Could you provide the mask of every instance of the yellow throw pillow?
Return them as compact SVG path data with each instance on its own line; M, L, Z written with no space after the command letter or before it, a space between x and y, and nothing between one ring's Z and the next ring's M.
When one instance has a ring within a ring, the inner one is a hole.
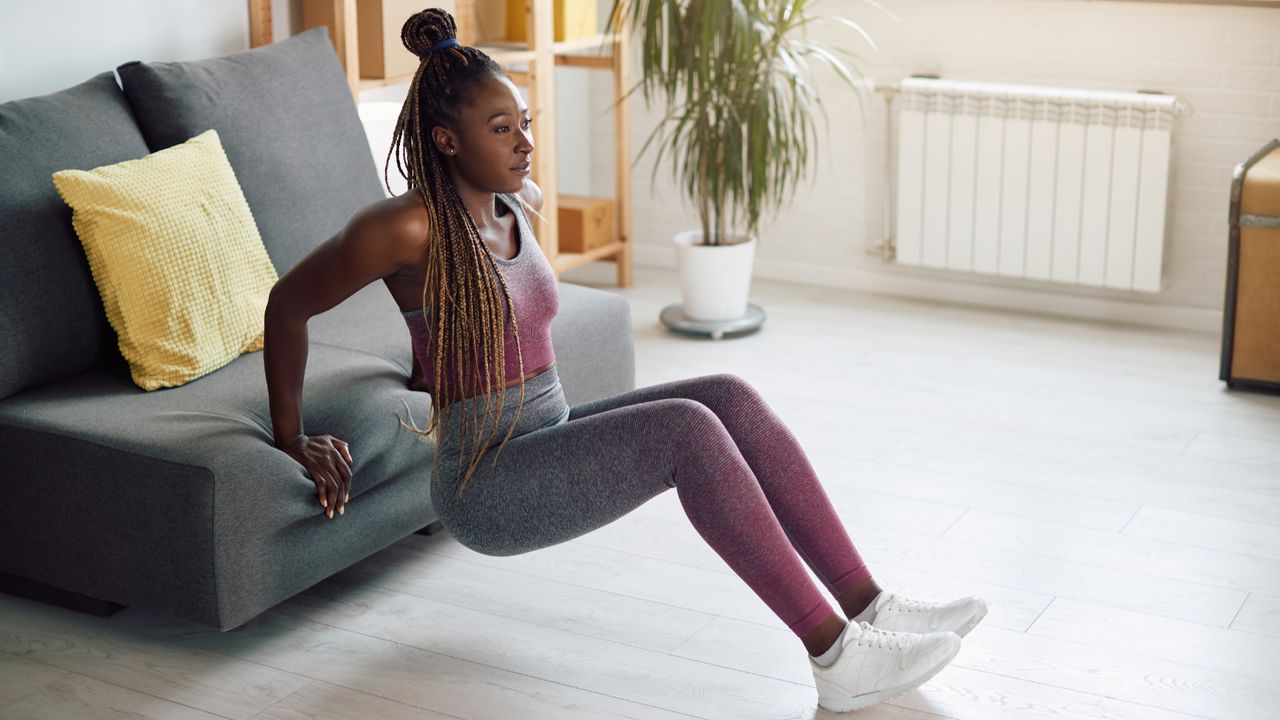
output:
M244 353L264 349L264 314L268 295L278 278L264 246L249 207L215 130L210 129L180 144L140 158L87 170L62 170L51 175L58 193L73 210L73 226L84 248L107 315L135 383L146 390L178 386L217 370Z

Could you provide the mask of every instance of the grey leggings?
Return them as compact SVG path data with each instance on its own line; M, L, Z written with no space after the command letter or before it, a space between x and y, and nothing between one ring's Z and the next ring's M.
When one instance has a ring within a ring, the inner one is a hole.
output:
M803 558L835 596L871 576L855 548L796 439L750 384L733 374L706 375L644 387L568 407L555 366L526 381L524 406L513 436L494 458L519 400L519 387L508 388L497 433L462 495L457 495L459 435L446 433L437 449L442 487L432 478L431 497L443 525L464 546L487 555L513 556L564 542L613 522L667 489L676 488L686 514L703 538L797 635L804 636L834 611L804 570ZM451 428L457 428L459 413L484 400L478 396L447 407Z

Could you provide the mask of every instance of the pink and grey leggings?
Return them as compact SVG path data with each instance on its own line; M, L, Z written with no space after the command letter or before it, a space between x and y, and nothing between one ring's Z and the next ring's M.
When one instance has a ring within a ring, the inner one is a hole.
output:
M806 635L834 611L804 570L802 558L835 596L871 576L795 437L750 384L734 374L706 375L644 387L568 407L555 365L525 382L525 402L516 430L494 463L494 455L514 416L519 386L507 389L499 430L462 496L456 495L458 436L451 431L439 443L442 486L432 477L430 496L444 526L462 545L486 555L508 556L532 551L572 539L613 522L672 486L697 532L798 637ZM478 396L444 408L454 426L464 406L484 402Z

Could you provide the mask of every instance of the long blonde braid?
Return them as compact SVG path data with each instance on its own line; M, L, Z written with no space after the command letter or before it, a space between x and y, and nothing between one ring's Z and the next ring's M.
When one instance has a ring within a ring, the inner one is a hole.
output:
M454 45L423 55L431 46L457 35L455 19L443 9L430 8L412 15L404 24L401 37L406 48L423 58L412 80L394 132L383 176L389 192L388 169L392 155L411 189L420 188L433 231L423 292L424 319L435 336L433 366L436 386L431 392L431 419L426 429L400 424L423 437L447 432L443 408L466 388L485 387L483 412L461 417L464 432L469 430L472 450L457 492L462 494L496 432L505 393L504 297L507 308L513 307L505 277L487 249L450 176L438 148L426 139L433 126L460 127L462 103L481 80L506 74L488 55L473 47ZM525 400L524 363L515 310L510 313L521 375L518 408L493 460L511 437ZM445 378L445 357L453 358L453 378ZM437 471L440 452L435 453L432 472L437 482L444 482ZM482 441L482 416L489 428ZM463 443L459 443L459 463L463 462ZM465 368L473 369L468 379L464 377ZM521 198L522 207L534 212Z

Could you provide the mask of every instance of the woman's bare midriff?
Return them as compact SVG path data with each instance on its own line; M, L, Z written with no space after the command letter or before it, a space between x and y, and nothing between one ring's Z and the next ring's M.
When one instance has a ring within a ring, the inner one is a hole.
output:
M524 375L524 381L527 383L535 377L549 370L554 362L553 360L538 368L529 372ZM507 388L518 386L520 382L519 378L505 382L502 387ZM483 391L465 395L461 399L463 400L482 395ZM442 405L447 406L460 400L450 400ZM434 394L434 391L429 389L428 392Z

